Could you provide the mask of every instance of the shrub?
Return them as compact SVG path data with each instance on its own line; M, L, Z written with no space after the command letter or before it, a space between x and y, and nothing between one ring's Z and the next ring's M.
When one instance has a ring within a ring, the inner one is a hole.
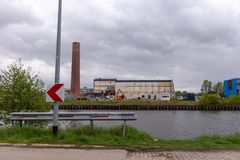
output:
M7 67L7 69L1 70L0 71L0 120L5 122L9 122L9 118L5 116L12 112L27 111L42 111L49 110L49 109L46 102L45 103L44 90L44 84L40 77L32 72L31 68L29 66L26 70L20 59L16 61Z
M238 95L234 95L232 96L231 96L224 100L224 104L229 105L239 105L240 103L240 96Z
M204 94L204 95L200 97L199 104L199 105L204 106L211 105L215 105L220 104L220 96L217 94Z

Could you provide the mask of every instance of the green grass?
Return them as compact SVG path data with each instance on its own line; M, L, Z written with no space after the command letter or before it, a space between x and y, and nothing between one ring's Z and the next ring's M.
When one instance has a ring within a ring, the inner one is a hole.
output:
M75 105L73 104L88 105L94 104L96 105L100 104L102 105L106 104L113 105L117 104L118 105L204 105L202 106L211 105L239 105L240 103L240 97L239 95L231 96L227 98L222 99L215 94L205 94L200 101L190 101L173 99L169 101L157 100L120 100L122 101L109 100L69 100L62 103L60 104L65 105Z
M52 136L51 129L38 128L28 127L18 128L20 127L12 127L8 128L0 129L0 143L21 143L32 144L36 143L45 144L64 144L87 145L100 145L117 147L138 148L157 148L163 150L240 150L240 134L233 135L227 136L205 136L201 137L191 140L157 140L147 134L136 129L131 127L127 127L127 135L124 137L121 136L121 127L116 127L106 128L98 127L82 126L84 127L73 128L69 128L65 130L60 130L58 137Z

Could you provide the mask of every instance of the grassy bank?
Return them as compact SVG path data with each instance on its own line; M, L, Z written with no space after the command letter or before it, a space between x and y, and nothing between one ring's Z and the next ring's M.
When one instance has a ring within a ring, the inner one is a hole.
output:
M32 144L36 143L49 144L65 144L88 145L100 145L120 147L125 147L132 148L136 147L147 148L152 148L152 147L164 150L219 150L240 150L240 134L233 135L220 137L221 136L206 136L191 140L157 140L145 133L130 127L127 128L127 136L123 137L120 136L120 127L110 128L106 128L96 127L92 128L88 126L78 128L70 128L66 130L61 130L57 138L53 137L51 133L51 129L36 128L30 127L25 127L21 128L15 127L0 129L0 143L23 143Z
M170 101L156 100L123 100L119 101L111 100L98 100L100 101L92 100L78 100L66 101L63 103L61 104L72 105L76 104L83 105L89 105L94 104L98 105L99 104L103 105L105 104L114 105L118 104L116 105L198 105L202 106L213 105L240 105L240 96L238 95L231 96L226 98L221 98L219 95L215 94L203 94L199 99L199 101L193 101L179 100L175 98L171 99Z

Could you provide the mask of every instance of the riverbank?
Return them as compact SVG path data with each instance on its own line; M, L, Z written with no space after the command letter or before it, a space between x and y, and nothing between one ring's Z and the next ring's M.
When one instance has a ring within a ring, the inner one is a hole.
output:
M79 100L67 100L60 104L65 105L196 105L199 103L195 101L191 101L175 100L168 101L156 100L122 100L118 101L114 100Z
M240 105L210 105L206 106L194 105L175 105L171 104L165 105L142 104L129 105L119 104L71 104L73 105L69 104L61 104L59 107L60 110L180 110L200 111L240 111Z
M83 126L85 127L73 128L69 128L65 130L60 130L58 137L53 137L51 133L51 129L38 128L28 127L18 128L20 127L15 127L0 129L0 143L6 143L29 144L70 144L76 146L103 146L109 148L139 149L142 150L154 149L163 150L240 150L240 134L238 134L227 136L207 136L201 137L191 140L167 140L155 139L149 135L134 128L130 127L127 128L127 135L124 137L121 136L121 127L108 128L96 127L92 128L89 126Z

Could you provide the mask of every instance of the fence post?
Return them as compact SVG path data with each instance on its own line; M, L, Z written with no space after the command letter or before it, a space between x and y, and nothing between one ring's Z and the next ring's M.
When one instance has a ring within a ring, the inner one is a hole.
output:
M90 126L93 127L94 126L93 121L94 120L90 120Z
M126 120L124 120L124 122L122 126L122 136L125 136L126 134Z
M22 120L21 121L20 119L19 124L22 129Z

